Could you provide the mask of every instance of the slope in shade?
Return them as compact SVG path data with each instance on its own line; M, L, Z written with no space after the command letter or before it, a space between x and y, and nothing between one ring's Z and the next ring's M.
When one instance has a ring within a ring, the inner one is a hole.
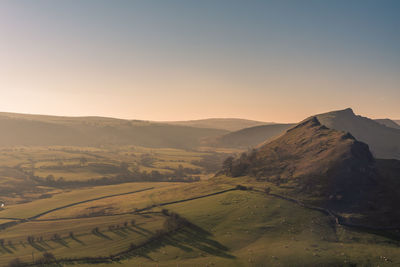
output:
M322 124L330 128L342 131L350 132L358 140L367 143L376 158L396 159L400 159L400 129L389 127L371 119L361 116L355 115L352 109L349 108L344 110L335 111L317 115L316 116L321 123Z
M208 145L219 147L238 148L243 148L254 147L267 140L270 140L275 137L285 132L289 128L294 126L294 124L273 124L271 125L264 125L246 128L241 130L225 134L216 138L211 138L207 139L205 143Z
M388 127L396 129L400 129L400 125L394 121L389 119L375 119L375 121L379 123Z

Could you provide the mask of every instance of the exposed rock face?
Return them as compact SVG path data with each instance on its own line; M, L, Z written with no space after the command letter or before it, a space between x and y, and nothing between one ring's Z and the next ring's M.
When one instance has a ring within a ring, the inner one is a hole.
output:
M367 145L358 141L350 134L330 129L320 124L317 119L313 117L288 130L286 134L263 146L257 151L256 160L260 167L252 172L258 177L272 177L281 183L284 182L295 183L298 191L304 192L310 195L321 196L340 196L343 200L351 198L354 193L353 186L361 188L365 188L373 186L376 182L373 177L375 172L374 167L374 159L369 150ZM352 192L347 192L350 188Z

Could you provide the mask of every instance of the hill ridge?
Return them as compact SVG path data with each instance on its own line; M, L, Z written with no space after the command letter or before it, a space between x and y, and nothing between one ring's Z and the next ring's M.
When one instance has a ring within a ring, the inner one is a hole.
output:
M366 221L371 222L371 217L377 216L379 207L387 207L392 211L392 215L385 215L388 222L380 216L379 223L392 225L394 219L400 225L398 212L394 210L393 203L397 203L398 197L394 191L387 187L395 187L397 183L383 176L367 144L359 141L350 133L329 128L319 122L318 117L312 116L293 127L277 138L248 153L244 153L239 157L234 159L230 158L224 164L224 172L230 176L237 177L248 175L255 178L259 181L263 181L274 184L282 189L287 195L303 201L341 213L361 213ZM393 164L386 160L386 170L390 173L396 173L391 170L391 164L396 165L398 161ZM374 218L372 223L377 223L378 219Z

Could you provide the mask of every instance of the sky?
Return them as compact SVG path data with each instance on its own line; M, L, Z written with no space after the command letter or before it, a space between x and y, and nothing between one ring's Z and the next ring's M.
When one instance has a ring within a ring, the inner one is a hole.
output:
M400 1L378 0L293 1L285 0L268 1L202 0L148 0L142 1L106 0L35 0L1 0L0 5L0 111L26 113L77 116L87 115L162 121L171 120L185 120L215 117L230 117L279 122L297 122L310 115L350 107L358 114L374 118L400 119L400 15Z

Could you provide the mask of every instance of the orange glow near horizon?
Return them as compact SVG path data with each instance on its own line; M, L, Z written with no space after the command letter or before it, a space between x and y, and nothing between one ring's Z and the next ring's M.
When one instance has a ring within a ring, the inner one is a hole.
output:
M296 4L289 7L283 4L225 5L220 3L174 4L174 10L163 4L137 3L126 4L90 1L78 5L67 1L57 4L48 1L20 4L13 1L0 2L0 112L9 112L71 116L100 116L159 121L190 120L208 118L243 118L271 122L297 122L313 114L352 107L356 114L373 118L400 119L400 79L399 40L389 31L392 24L400 25L397 15L389 8L367 16L358 6L353 8L346 5L346 12L340 20L326 21L316 13L322 12L327 16L334 15L329 3L324 9L307 13Z

